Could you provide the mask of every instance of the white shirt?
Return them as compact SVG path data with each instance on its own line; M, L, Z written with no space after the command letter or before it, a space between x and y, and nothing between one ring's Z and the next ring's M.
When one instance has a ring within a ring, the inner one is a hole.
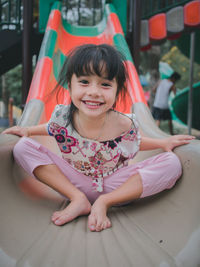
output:
M167 109L169 108L168 101L170 90L173 84L172 81L168 80L169 79L165 79L161 81L157 88L154 102L153 106L162 109Z

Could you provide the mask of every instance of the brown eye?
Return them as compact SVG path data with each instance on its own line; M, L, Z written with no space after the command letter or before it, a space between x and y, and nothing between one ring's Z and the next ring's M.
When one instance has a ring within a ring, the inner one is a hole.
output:
M110 87L111 85L107 83L102 83L102 86L105 87Z
M80 79L79 83L86 85L90 83L86 80L81 80Z

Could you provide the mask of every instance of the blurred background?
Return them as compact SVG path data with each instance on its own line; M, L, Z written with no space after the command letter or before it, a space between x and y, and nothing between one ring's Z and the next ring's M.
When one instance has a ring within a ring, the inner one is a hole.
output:
M199 93L200 89L200 53L198 48L200 41L200 5L199 1L163 0L126 0L122 1L118 0L62 0L62 14L63 18L73 25L79 25L84 27L96 25L101 21L106 3L112 3L116 10L119 18L137 70L150 109L151 109L154 97L153 89L160 79L167 78L175 71L181 74L181 80L177 82L178 93L176 97L170 96L170 107L173 117L173 122L176 133L187 133L188 129L188 100L192 105L192 126L194 134L198 137L200 128L200 120L198 115L200 111L199 105L200 101ZM34 71L37 61L49 14L52 6L55 1L51 0L1 0L0 7L0 126L1 132L4 128L17 124L21 116L26 100ZM199 11L191 16L193 17L187 18L187 10L192 10L190 6L199 4ZM164 131L168 132L168 128L164 121L160 126ZM162 25L162 20L158 23L163 14L165 18L166 25ZM192 90L192 96L188 93ZM177 20L173 23L174 17Z

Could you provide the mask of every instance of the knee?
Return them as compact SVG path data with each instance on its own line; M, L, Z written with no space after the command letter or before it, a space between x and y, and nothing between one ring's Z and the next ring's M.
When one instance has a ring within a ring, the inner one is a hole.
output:
M173 176L179 178L181 176L182 172L182 166L180 160L176 154L172 152L167 152L166 158L167 164L168 162L169 169L173 174Z
M19 157L22 158L25 153L26 153L28 144L27 145L26 138L22 137L16 144L13 149L13 154L15 159L18 159Z
M167 158L169 162L169 163L178 168L181 168L181 163L179 158L175 153L171 152L167 152Z

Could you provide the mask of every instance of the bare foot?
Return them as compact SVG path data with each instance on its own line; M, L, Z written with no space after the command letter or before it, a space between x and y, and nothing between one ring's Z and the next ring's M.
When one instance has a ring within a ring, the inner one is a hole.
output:
M91 231L96 231L98 232L111 227L111 222L109 218L107 216L107 207L104 201L103 201L100 196L95 202L92 207L91 210L91 212L88 218L88 226Z
M71 221L78 217L78 216L85 215L89 214L91 209L91 205L86 196L80 196L82 197L72 200L66 208L60 211L57 211L53 213L52 218L51 218L54 224L60 226L58 225L62 225Z

